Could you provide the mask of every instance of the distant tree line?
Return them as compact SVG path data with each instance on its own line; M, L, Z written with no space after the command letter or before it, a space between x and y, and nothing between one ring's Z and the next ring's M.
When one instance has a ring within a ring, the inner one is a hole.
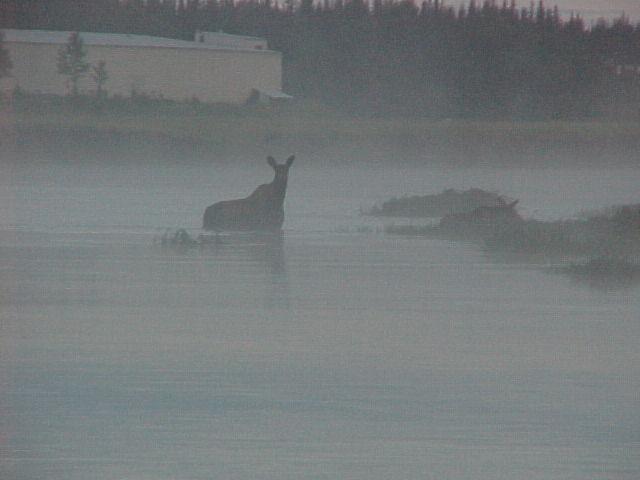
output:
M130 33L193 39L196 29L267 37L270 47L283 52L284 89L290 94L360 114L375 115L399 114L444 117L491 118L583 118L624 114L637 116L640 111L640 72L628 66L640 66L640 25L632 25L624 16L610 23L602 20L589 27L578 15L562 20L557 8L548 8L541 0L521 9L513 0L471 1L458 9L444 4L443 0L426 0L418 7L412 1L382 0L280 0L4 0L0 7L0 27L11 28Z
M4 34L0 30L0 80L4 77L9 76L12 67L12 63L8 53L3 47Z

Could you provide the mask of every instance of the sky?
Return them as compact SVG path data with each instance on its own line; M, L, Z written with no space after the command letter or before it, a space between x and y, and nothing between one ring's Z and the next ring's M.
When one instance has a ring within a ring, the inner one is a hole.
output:
M546 0L544 3L550 7L557 5L563 15L569 16L572 10L579 14L588 21L602 17L610 19L619 17L623 11L634 22L640 22L640 0ZM521 7L529 4L530 2L525 0L521 0L516 3Z

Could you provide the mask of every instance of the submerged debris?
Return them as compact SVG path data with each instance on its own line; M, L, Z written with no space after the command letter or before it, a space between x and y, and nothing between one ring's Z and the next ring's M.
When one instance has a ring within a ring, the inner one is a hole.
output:
M496 193L475 188L462 191L449 188L438 194L430 194L422 196L406 196L399 198L393 198L362 212L362 215L413 218L435 218L457 213L470 212L479 207L495 207L507 204L510 200Z
M205 248L231 246L234 247L241 247L263 245L281 244L283 236L281 232L241 231L236 232L212 233L201 233L196 237L192 237L184 228L178 229L166 229L161 236L155 237L153 243L162 247L181 250L197 247Z
M178 230L167 229L164 233L159 240L160 245L164 247L191 247L199 245L201 243L199 241L191 237L185 229L176 229Z

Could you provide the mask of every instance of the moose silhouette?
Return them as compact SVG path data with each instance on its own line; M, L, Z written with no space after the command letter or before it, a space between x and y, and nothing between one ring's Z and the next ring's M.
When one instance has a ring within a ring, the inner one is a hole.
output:
M253 193L246 198L233 200L220 201L206 208L203 219L203 229L211 231L280 231L284 220L284 210L283 206L287 187L288 172L296 156L291 155L284 164L278 164L271 155L267 157L267 162L275 170L275 177L271 183L261 185L255 189Z
M496 231L522 224L524 221L515 209L518 200L508 203L501 198L498 205L494 206L481 206L470 212L458 213L450 214L443 217L439 223L439 229L443 232L450 234L457 234L463 236L487 236L496 233Z

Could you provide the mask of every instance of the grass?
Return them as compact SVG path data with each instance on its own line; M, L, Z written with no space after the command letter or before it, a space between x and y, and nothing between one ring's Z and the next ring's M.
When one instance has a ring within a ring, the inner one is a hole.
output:
M38 132L49 132L48 142L55 141L57 132L63 141L66 135L81 135L87 132L103 133L134 139L162 137L201 147L234 152L280 148L307 154L321 154L334 155L338 152L360 158L375 157L381 160L415 159L470 164L489 161L501 164L544 163L559 158L570 158L586 162L597 162L605 155L609 161L620 160L627 163L636 160L635 152L640 151L640 123L603 121L548 121L542 122L462 120L418 118L367 118L348 115L311 103L299 102L275 107L208 105L197 102L178 103L144 98L119 98L100 101L84 97L76 99L18 95L15 99L12 117L18 132L29 137L27 142L38 142Z

